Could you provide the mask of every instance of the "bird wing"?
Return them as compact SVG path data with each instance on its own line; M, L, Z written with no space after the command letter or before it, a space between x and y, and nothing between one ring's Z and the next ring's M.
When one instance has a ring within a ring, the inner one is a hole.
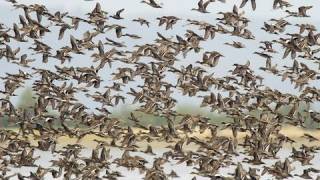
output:
M244 7L248 1L249 0L242 0L241 5L240 3L240 8Z
M116 16L120 17L120 14L126 9L123 8L121 9L116 12Z
M67 26L64 25L60 28L58 40L61 40L63 38L65 30L67 29Z
M256 1L255 0L251 0L251 5L253 10L257 9L256 8Z

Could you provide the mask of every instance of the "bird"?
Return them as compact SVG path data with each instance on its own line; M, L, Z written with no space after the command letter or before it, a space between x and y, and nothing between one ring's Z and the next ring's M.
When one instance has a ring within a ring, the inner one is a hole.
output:
M174 24L176 24L178 20L179 20L181 19L174 16L164 16L162 17L158 17L157 20L159 20L159 26L162 26L164 23L166 26L165 30L166 28L166 30L171 29L172 29Z
M150 27L150 22L145 19L138 17L140 18L134 19L131 21L140 23L141 26L146 25L148 27Z
M237 48L245 48L245 45L240 42L233 41L233 43L229 43L227 42L224 44Z
M27 54L23 54L22 56L21 54L20 61L21 62L12 62L15 63L24 67L30 67L28 64L35 61L35 59L27 59Z
M60 29L59 34L58 40L61 40L63 38L64 34L67 29L71 29L72 27L68 24L62 24Z
M207 6L211 3L215 1L216 0L207 0L205 3L203 0L199 0L198 4L198 8L192 8L192 10L197 11L203 13L209 13L207 10Z
M144 0L140 2L143 3L144 3L154 8L161 8L163 7L159 4L154 1L156 0Z
M119 10L118 10L115 15L110 16L111 18L119 20L124 18L120 16L121 14L125 9L123 8Z

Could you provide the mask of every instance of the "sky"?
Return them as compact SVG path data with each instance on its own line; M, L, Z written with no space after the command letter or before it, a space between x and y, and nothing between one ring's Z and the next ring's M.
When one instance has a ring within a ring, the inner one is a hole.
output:
M215 19L222 16L216 15L220 11L224 12L231 11L234 4L240 6L240 0L227 0L225 4L218 1L210 4L208 7L209 14L203 14L190 9L197 7L198 0L158 0L164 8L159 9L155 9L145 4L140 3L140 0L96 0L92 1L70 0L18 0L19 3L30 4L38 3L46 6L49 11L53 12L58 11L67 12L71 15L83 17L95 7L96 2L100 3L103 10L107 11L111 15L121 8L125 8L125 11L121 14L125 19L120 21L111 19L107 22L111 24L115 23L126 26L125 32L139 35L144 38L137 40L133 40L126 37L116 38L114 31L109 31L104 34L99 36L95 41L102 40L106 37L125 43L129 46L125 49L131 50L134 45L138 44L140 45L152 42L157 37L156 33L159 32L167 37L183 36L187 29L191 29L200 34L204 33L198 30L193 26L186 26L186 19L202 20L215 25L219 21ZM298 91L290 81L281 82L281 77L274 76L259 70L259 67L265 66L265 59L252 53L258 51L259 41L277 39L279 36L269 34L261 30L264 22L274 18L278 19L287 16L282 9L273 10L272 7L273 0L257 0L257 10L252 12L250 2L243 8L239 11L246 11L244 16L250 19L248 28L256 36L255 40L246 40L234 36L217 34L215 39L200 43L204 49L200 54L189 53L187 58L178 57L179 61L175 63L175 67L186 66L201 60L203 51L218 51L226 57L220 59L218 66L214 68L205 68L209 73L214 72L216 77L221 77L227 74L234 63L243 64L249 59L251 62L251 67L256 74L264 77L264 84L269 87L274 88L282 92L296 94ZM286 18L291 24L304 23L309 23L314 24L319 30L320 1L314 0L303 1L299 0L293 0L289 2L295 6L287 9L295 12L299 6L306 5L312 5L313 7L308 13L312 17L304 18ZM80 23L79 30L67 30L62 40L58 41L58 32L59 28L52 28L52 33L47 34L41 41L50 44L55 50L69 44L69 38L71 34L77 38L81 38L83 33L88 30L92 30L92 27ZM0 3L0 22L12 28L12 22L18 22L19 18L19 14L23 14L23 9L16 10L7 2L2 0ZM20 47L21 51L19 55L26 52L30 57L38 59L31 65L38 67L51 69L56 65L61 66L57 61L50 58L49 64L41 64L41 57L32 54L28 48L33 42L19 43L13 41L9 44L14 47ZM158 27L156 18L171 15L176 16L182 19L174 27L174 29L166 31L163 27ZM89 53L86 55L73 55L72 63L65 63L62 66L89 66L92 64ZM7 73L16 73L20 69L28 71L16 65L8 63L4 58L0 60L0 76L4 76ZM112 79L110 75L117 67L132 66L124 64L115 63L112 68L105 68L99 74L104 81L102 86L112 84ZM272 64L278 64L278 68L284 65L292 65L293 61L289 58L281 59L284 50L278 44L274 48L281 53L273 56ZM201 104L201 99L197 97L190 97L182 96L180 92L175 91L173 97L177 99L179 104ZM151 22L151 28L142 27L137 23L132 22L132 19L142 17ZM246 45L246 49L237 49L224 45L225 42L231 42L233 41L239 41ZM125 95L129 88L142 83L138 79L137 82L130 82L120 94L126 96L129 104L132 102L132 98ZM98 105L84 97L84 94L79 94L79 100L91 107L95 107ZM311 68L319 72L317 65L298 58L299 62L304 62ZM298 33L298 28L293 26L289 26L286 32L291 33ZM169 72L165 78L169 81L174 82L177 78ZM11 100L15 103L19 100L17 96ZM109 46L105 45L105 51L112 48ZM310 84L319 88L315 81ZM31 86L32 81L26 83L26 86ZM283 33L280 37L287 37ZM0 84L0 88L3 88L3 84ZM17 94L22 91L18 89Z

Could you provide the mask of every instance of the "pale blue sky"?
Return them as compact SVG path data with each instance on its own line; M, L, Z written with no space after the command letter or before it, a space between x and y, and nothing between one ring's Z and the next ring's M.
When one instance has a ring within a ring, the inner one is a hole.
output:
M183 36L186 29L191 29L202 34L203 32L199 31L193 26L184 26L187 19L203 20L213 24L217 23L216 17L222 17L215 14L220 11L231 11L234 4L240 5L240 0L227 0L226 4L219 2L215 2L209 5L207 10L212 13L204 14L190 10L197 6L197 0L157 0L163 4L163 9L155 9L145 4L140 3L140 0L109 0L91 1L69 0L57 0L53 1L47 0L42 1L38 0L18 0L19 3L31 4L35 3L44 4L52 12L59 10L76 16L85 17L84 14L90 11L94 8L96 2L100 2L103 9L111 15L121 8L126 8L122 15L126 19L119 21L110 19L109 22L123 25L127 27L124 31L129 33L133 33L143 37L141 40L134 40L124 37L120 39L116 39L113 31L111 31L99 36L102 40L106 36L112 39L126 42L130 51L133 45L153 42L156 37L157 30L167 37L178 35ZM272 6L273 0L257 0L257 7L256 11L251 11L250 1L245 8L240 9L245 11L245 16L251 20L248 28L256 35L256 40L245 40L234 36L217 34L215 39L206 42L202 42L200 46L205 49L201 52L217 50L227 57L221 58L218 66L214 68L208 69L208 72L214 72L217 77L225 76L227 71L231 69L234 63L244 64L247 60L251 60L251 66L257 74L265 77L265 85L275 88L283 92L293 93L297 93L289 81L281 82L281 78L262 72L257 68L265 65L265 59L253 54L254 51L258 51L259 41L277 39L277 35L272 35L260 30L264 22L272 18L278 18L286 16L283 9L272 10ZM286 18L291 24L302 23L313 23L319 30L320 1L312 0L304 1L298 0L294 0L289 2L294 5L289 10L296 11L299 5L313 5L314 7L307 13L312 16L309 18ZM92 28L80 22L79 31L67 30L62 41L57 41L57 33L58 28L51 28L52 33L47 34L42 41L49 44L55 49L62 47L69 44L70 33L77 38L81 38L83 32ZM12 22L18 22L18 15L23 14L23 10L15 10L8 2L0 1L0 22L12 27ZM174 26L174 30L165 31L163 27L158 27L156 17L171 15L177 16L183 19ZM70 64L66 63L65 66L75 65L80 66L87 66L91 64L90 56L91 52L86 55L71 55L74 57ZM177 67L194 63L202 58L202 53L196 54L190 53L185 60L179 56L180 60L174 65ZM196 97L191 97L182 96L176 91L174 97L182 104L200 104L200 99ZM274 46L281 53L274 56L272 63L276 63L280 66L293 64L291 59L281 59L283 51L279 45ZM7 63L3 58L0 62L1 71L0 76L3 76L5 72L17 72L19 68L17 65ZM113 66L112 70L106 67L99 73L105 81L102 85L112 84L110 73L115 68L124 65L118 63ZM226 42L232 42L232 40L236 41L240 41L246 45L247 49L236 49L222 44ZM137 23L131 22L131 19L142 17L151 22L151 28L142 27ZM17 43L13 40L10 44L14 47L20 46L21 50L20 54L25 53L30 54L31 52L27 49L31 43ZM49 59L50 63L43 65L39 59L33 65L38 67L49 68L58 63L56 59ZM85 102L90 107L97 105L80 95L80 101ZM129 87L134 87L140 81L129 83L122 94L124 96ZM298 32L298 27L287 27L287 33L294 33ZM176 79L173 75L168 74L167 79L172 82ZM306 62L310 68L317 69L316 65L312 63ZM319 83L314 82L310 84L319 87ZM110 46L105 45L105 49L110 49ZM15 103L17 98L12 98ZM41 58L38 56L32 56L35 58ZM132 102L130 97L128 103ZM26 85L31 86L30 82ZM99 42L96 38L95 42Z

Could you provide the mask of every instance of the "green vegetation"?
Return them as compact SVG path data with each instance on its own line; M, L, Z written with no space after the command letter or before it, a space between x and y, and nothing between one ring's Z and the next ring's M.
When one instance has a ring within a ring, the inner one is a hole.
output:
M186 105L177 105L176 111L179 113L184 114L199 115L210 118L209 122L217 124L219 124L222 122L231 122L231 119L226 117L226 116L218 114L215 112L211 112L203 108L199 108L198 106ZM158 116L137 111L135 111L135 115L140 121L142 125L152 125L156 126L165 125L167 124L166 118ZM122 105L118 110L112 111L112 117L118 118L123 121L120 123L124 126L132 125L132 122L128 121L128 117L130 117L130 113L134 111L134 107L133 109L130 105ZM174 122L178 122L181 118L182 117L177 117L176 121Z
M31 88L27 87L29 88L27 88L23 91L19 97L19 101L17 105L17 108L24 109L30 109L30 110L35 106L36 102L36 97L34 93Z

